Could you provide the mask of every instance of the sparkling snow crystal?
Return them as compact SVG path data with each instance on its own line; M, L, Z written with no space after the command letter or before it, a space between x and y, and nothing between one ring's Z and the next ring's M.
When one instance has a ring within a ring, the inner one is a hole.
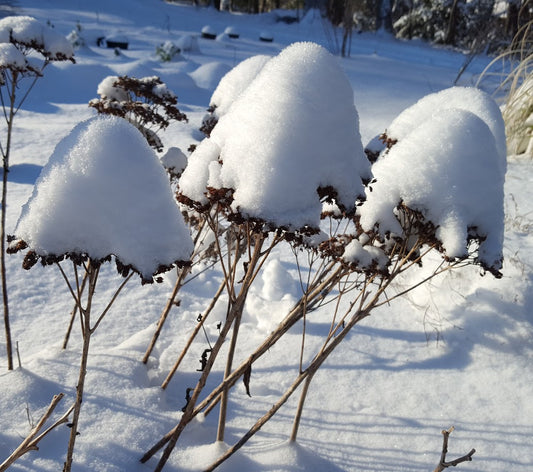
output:
M362 180L370 177L369 164L364 154L359 133L359 123L351 86L335 57L315 43L295 43L267 62L255 79L237 99L215 127L210 137L201 142L189 159L189 163L180 181L180 191L189 199L205 205L208 201L206 189L234 189L231 210L247 218L258 218L276 226L285 226L296 230L306 226L318 227L322 207L317 190L332 187L336 192L336 202L347 208L352 208L357 197L364 194Z
M192 241L174 199L165 173L155 154L137 129L122 119L114 117L96 117L80 124L58 145L35 185L33 194L24 206L15 231L16 238L25 242L39 256L58 256L66 254L85 254L94 259L102 259L114 254L122 264L133 267L148 282L154 274L176 262L188 260L192 249Z

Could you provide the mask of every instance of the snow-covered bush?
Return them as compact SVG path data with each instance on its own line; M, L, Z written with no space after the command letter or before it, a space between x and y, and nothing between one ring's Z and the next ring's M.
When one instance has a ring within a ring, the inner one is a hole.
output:
M165 154L160 157L160 161L163 166L167 171L172 179L178 179L187 165L187 157L179 148L175 147L169 148Z
M62 36L51 28L28 16L9 16L0 20L0 91L2 98L1 102L6 123L5 135L1 139L0 146L3 164L2 199L1 203L0 268L1 273L8 366L9 371L13 368L11 337L9 323L9 312L5 260L5 247L6 239L5 229L7 198L7 181L12 141L12 133L15 116L37 80L51 61L68 61L75 62L73 48L66 38Z
M81 25L78 21L75 28L67 35L67 39L71 44L74 49L78 49L82 47L86 44L85 40L82 34L82 27Z
M176 58L180 56L181 50L180 48L170 41L165 41L165 42L157 46L155 52L156 57L163 62L170 62Z
M503 184L507 165L504 121L498 106L489 95L475 88L454 87L425 97L397 117L382 136L383 150L372 170L376 181L365 205L361 209L361 224L366 231L378 227L380 234L402 234L402 219L397 217L400 207L405 206L420 213L434 225L436 240L447 257L452 258L466 256L471 238L479 241L478 262L489 271L497 271L501 268L503 235Z
M169 269L176 264L186 265L193 248L189 232L177 207L164 171L156 156L139 131L122 119L114 117L97 117L80 124L57 146L47 165L43 169L30 198L23 208L10 243L10 252L27 250L22 267L29 269L40 261L44 265L57 265L61 272L74 299L82 321L83 348L70 438L64 471L71 470L82 400L91 337L121 290L134 273L139 274L143 283L151 283L156 275ZM104 310L96 318L92 312L92 303L101 266L114 257L118 272L125 278ZM72 277L64 266L67 259L72 263ZM86 284L80 279L80 271L88 283L85 292L80 288Z
M221 117L210 136L197 146L180 181L181 200L197 208L223 205L232 220L252 220L268 229L283 228L293 232L314 232L318 229L322 207L321 201L325 199L333 200L345 210L352 208L356 199L364 194L363 182L370 179L370 166L364 155L359 134L358 114L353 104L353 92L350 84L335 58L323 48L311 43L300 43L286 49L266 63L259 74L234 102L229 111Z
M223 441L228 392L241 377L248 393L253 390L252 368L255 362L272 348L284 334L301 321L304 325L298 373L276 403L232 446L205 470L214 470L253 436L303 384L290 438L295 441L308 388L316 372L357 323L369 316L372 312L443 272L474 263L499 278L502 265L503 223L503 186L506 167L503 122L498 108L488 96L474 89L455 88L427 97L400 115L387 130L373 167L363 152L351 87L335 59L321 47L310 43L295 43L265 63L254 79L234 99L228 87L231 105L192 154L178 185L178 200L204 215L211 228L228 227L235 241L222 252L220 241L217 245L229 306L217 343L205 352L199 382L189 392L181 421L142 458L143 463L165 446L165 450L156 470L161 470L184 428L197 415L221 404L217 440ZM291 245L299 268L299 257L306 258L308 273L300 273L301 297L266 339L235 368L232 364L244 304L249 289L274 247L283 241ZM308 313L325 305L330 306L331 328L313 357L305 347L305 321ZM234 328L223 380L199 401L212 367L232 324ZM404 291L390 291L391 284L407 271L414 272L423 264L428 267ZM440 253L442 258L426 257L429 253ZM246 257L241 271L237 262Z
M190 35L184 35L179 38L174 44L183 52L191 53L196 54L200 54L201 52L199 45L198 38L197 36L188 34Z
M409 1L401 0L395 4L392 14L393 29L397 37L410 39L415 38L420 38L434 42L450 44L470 50L476 42L489 45L493 42L501 41L501 32L495 17L493 17L494 2L485 0L461 1L452 2L445 0L419 0Z
M123 76L108 76L98 84L97 92L101 98L90 100L89 106L95 108L99 113L117 116L125 119L138 128L152 147L159 151L163 151L163 144L157 133L167 128L172 121L187 121L187 116L177 108L177 97L157 76L138 78Z

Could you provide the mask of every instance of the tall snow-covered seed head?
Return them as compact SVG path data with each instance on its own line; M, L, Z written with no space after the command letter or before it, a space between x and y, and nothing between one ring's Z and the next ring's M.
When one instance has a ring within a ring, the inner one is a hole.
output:
M256 55L242 61L225 75L220 81L213 93L210 102L210 106L216 107L216 115L219 117L225 114L231 105L235 100L248 86L255 78L265 65L272 57L264 55Z
M336 190L340 205L351 208L358 197L365 194L362 180L370 177L369 163L364 154L359 132L359 123L351 86L336 58L319 45L312 43L295 43L267 62L257 76L221 119L209 137L200 144L189 160L189 164L180 181L181 193L196 201L205 199L206 187L235 189L232 210L248 218L258 218L279 227L298 229L306 226L319 227L321 204L317 189L330 187Z
M150 281L153 275L177 262L188 260L193 248L191 237L175 201L165 173L155 154L141 134L134 126L121 118L99 116L80 124L58 145L35 185L32 196L24 206L15 230L15 238L23 241L40 257L83 254L99 261L113 255L123 266L130 266L140 274L144 281Z
M9 16L0 20L0 43L12 43L20 47L33 49L43 55L46 59L56 61L70 60L74 63L74 51L69 41L63 36L46 25L29 16Z
M503 188L505 175L493 133L484 121L475 114L465 109L443 109L410 131L392 147L387 155L377 161L372 170L376 181L366 201L359 209L362 228L369 231L377 225L383 234L389 231L401 235L402 227L394 214L399 202L420 213L437 228L435 236L440 240L447 258L466 257L468 240L472 235L480 240L478 260L486 268L497 271L501 268L503 244Z
M486 123L493 134L502 172L506 171L506 161L507 157L506 146L505 126L501 111L498 105L490 95L476 88L470 87L452 87L436 93L427 95L412 106L403 111L390 125L387 130L387 137L394 141L400 141L416 128L444 110L453 109L462 109L473 113Z

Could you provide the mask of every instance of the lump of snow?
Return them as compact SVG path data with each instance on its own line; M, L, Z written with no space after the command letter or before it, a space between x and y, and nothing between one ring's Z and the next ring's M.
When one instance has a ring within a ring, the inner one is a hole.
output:
M335 57L322 47L313 43L294 43L266 63L259 74L220 120L209 138L203 139L189 159L189 163L180 181L180 192L187 198L201 204L207 204L207 188L220 189L234 189L232 211L248 218L257 218L279 227L288 227L295 230L308 226L318 229L322 207L318 191L322 189L334 190L336 202L350 210L358 197L364 194L363 180L370 178L369 162L364 155L359 130L359 122L350 83Z
M201 53L197 37L192 35L184 35L179 38L175 43L178 48L183 52L196 53Z
M225 28L224 33L230 38L234 39L238 39L240 35L238 31L235 27L231 26L229 26Z
M382 235L389 231L401 235L401 227L393 212L401 201L408 207L421 212L425 218L437 227L436 236L442 244L446 255L451 258L467 256L467 243L470 236L480 238L478 260L486 267L497 270L501 268L503 236L503 188L505 173L502 165L500 152L493 132L479 116L463 109L441 107L438 112L422 122L417 118L418 126L408 132L381 157L372 168L376 181L372 186L372 192L368 192L366 202L360 207L361 225L366 230L372 230L377 224Z
M359 269L371 269L376 268L384 271L389 263L389 258L380 248L371 246L363 246L359 240L354 239L345 246L343 255L342 256L342 260L346 263L350 264Z
M124 119L98 116L79 124L64 140L59 143L36 183L32 196L24 206L15 230L16 239L23 241L40 257L80 254L99 260L114 255L123 265L131 267L140 274L144 281L151 281L153 275L177 262L188 260L193 248L191 239L174 198L166 175L155 154L139 131Z
M261 294L266 300L273 301L281 300L286 294L295 294L296 290L296 282L281 262L277 259L273 259L268 262L264 269L262 276L263 285Z
M122 88L114 86L120 78L117 76L107 76L100 82L97 88L97 93L103 99L115 100L120 102L123 101L128 101L129 95L127 91Z
M170 147L164 155L160 159L161 163L166 170L171 174L179 177L187 165L187 157L179 148L175 147Z
M216 107L215 114L219 117L225 114L231 105L236 99L248 86L255 78L263 68L266 63L272 58L266 55L256 55L244 60L224 75L221 79L213 93L210 102L210 106Z
M272 42L273 40L273 36L271 32L267 31L262 31L259 36L260 41L267 42Z
M27 68L28 64L26 59L22 52L14 45L10 43L0 43L0 69L4 68L17 70L19 71L23 71Z
M7 43L11 42L33 48L51 60L73 60L74 54L73 48L67 38L61 35L48 26L41 23L32 17L26 16L9 16L0 20L0 43Z
M209 26L211 25L205 25L201 30L201 34L203 38L208 39L215 39L217 36L217 34L213 27Z
M389 126L386 133L388 138L394 140L401 140L413 130L433 117L448 109L460 109L472 112L485 122L493 134L502 172L506 172L506 140L504 123L500 109L496 102L486 93L476 88L470 87L452 87L442 91L425 96L412 106L402 112Z

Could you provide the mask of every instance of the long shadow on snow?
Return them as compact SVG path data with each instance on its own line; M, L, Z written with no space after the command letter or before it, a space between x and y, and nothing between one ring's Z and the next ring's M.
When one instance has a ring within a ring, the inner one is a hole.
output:
M33 185L36 181L39 176L42 169L42 166L34 164L23 163L21 164L15 164L10 166L8 177L8 181L21 184L29 184ZM0 169L0 176L3 176L3 169Z

